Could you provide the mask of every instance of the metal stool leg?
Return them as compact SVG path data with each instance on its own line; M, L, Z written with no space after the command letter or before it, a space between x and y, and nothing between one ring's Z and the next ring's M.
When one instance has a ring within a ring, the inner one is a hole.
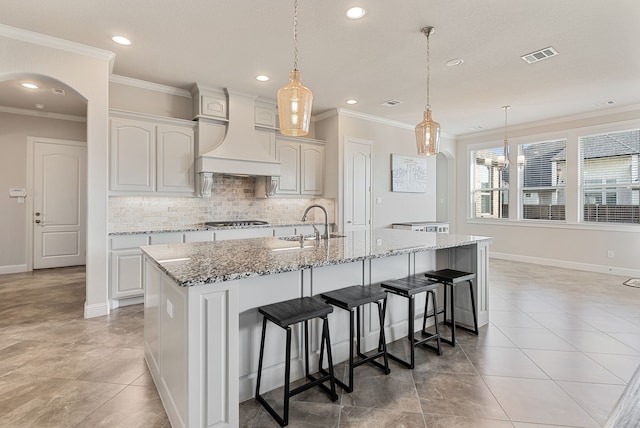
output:
M266 327L267 319L263 317L263 323L261 337L261 343L260 347L259 360L258 373L256 385L256 392L255 394L257 398L260 394L260 388L262 371L264 351L265 336L266 332Z
M479 334L478 326L476 309L474 292L473 289L473 283L471 279L467 282L469 283L469 287L471 299L474 323L474 330L475 336Z
M289 411L290 389L290 371L291 339L291 328L287 326L286 331L286 348L285 373L284 396L284 411L283 426L286 426L288 423Z
M323 337L326 341L327 351L327 358L329 366L329 375L331 395L331 399L334 403L338 399L338 395L336 393L335 383L335 379L333 367L333 362L331 350L330 338L328 324L328 320L326 316L323 319ZM322 383L320 386L324 386Z

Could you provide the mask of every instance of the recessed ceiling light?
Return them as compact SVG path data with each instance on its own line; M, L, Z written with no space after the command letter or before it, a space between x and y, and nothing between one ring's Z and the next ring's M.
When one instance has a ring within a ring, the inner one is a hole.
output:
M265 82L270 80L270 77L266 75L258 75L254 78L257 80L261 82Z
M353 105L358 103L358 101L354 99L348 99L347 101L346 99L346 104Z
M454 59L447 61L446 65L450 67L452 67L460 65L464 63L464 60L460 58L455 58L457 59Z
M360 7L353 7L349 9L348 9L346 13L346 15L349 19L356 20L361 18L365 16L366 12L364 8Z
M26 82L21 84L21 86L22 86L29 89L38 89L38 87L37 85L33 83Z
M117 36L113 36L112 39L115 43L122 45L128 46L132 44L132 42L127 38L123 36L115 35Z

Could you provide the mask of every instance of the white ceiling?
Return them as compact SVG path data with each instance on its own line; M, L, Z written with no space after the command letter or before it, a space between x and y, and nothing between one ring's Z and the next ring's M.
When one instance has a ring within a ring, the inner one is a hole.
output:
M613 107L640 104L640 2L636 0L400 0L299 0L299 64L304 84L314 92L314 114L338 107L413 124L420 122L426 99L426 39L419 30L429 24L437 29L431 37L431 102L434 119L441 123L443 133L460 135L503 126L503 105L510 104L509 125L612 108L604 102L614 101ZM206 86L232 89L274 99L277 88L286 82L293 62L292 35L293 0L76 0L54 1L30 0L0 0L0 23L116 52L114 74L187 89L197 82ZM525 63L520 56L552 45L560 55L532 64ZM0 105L19 104L15 82L0 83ZM359 21L348 20L344 14L348 6L363 5L368 14ZM118 33L134 41L128 48L114 44L109 38ZM462 57L465 63L457 67L446 67L447 60ZM395 107L386 107L379 104L392 98L403 102ZM262 84L253 78L258 74L268 74L272 80ZM356 106L347 106L344 102L351 97L360 100Z

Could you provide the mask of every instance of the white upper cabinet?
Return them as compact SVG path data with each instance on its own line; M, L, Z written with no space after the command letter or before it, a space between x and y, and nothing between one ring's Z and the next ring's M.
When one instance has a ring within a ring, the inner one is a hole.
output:
M160 192L177 192L181 193L194 191L194 130L188 128L166 125L158 125L156 129L157 143L157 190Z
M300 144L296 142L290 141L276 140L276 159L281 162L281 174L278 180L278 184L276 188L276 193L281 195L286 194L293 195L300 194Z
M304 195L323 195L324 169L324 145L303 143L301 146L301 154L300 193Z
M112 117L110 121L110 193L115 194L147 194L153 192L171 194L192 195L194 191L194 174L195 148L194 123L158 118L135 118Z
M114 191L153 192L155 188L155 170L156 166L155 141L155 126L150 123L117 118L112 118L111 122L110 143L110 190Z
M276 195L323 195L324 170L324 156L325 148L323 142L308 139L292 138L285 138L278 136L276 139L276 157L281 163L281 175L277 179Z

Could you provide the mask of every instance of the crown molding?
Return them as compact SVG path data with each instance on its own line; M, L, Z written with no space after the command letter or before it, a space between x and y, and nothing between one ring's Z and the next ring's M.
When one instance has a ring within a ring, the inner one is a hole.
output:
M179 96L189 98L191 98L191 92L188 90L169 86L133 78L115 74L110 75L110 82L125 85L142 89L150 90L171 95Z
M112 64L115 57L115 53L110 51L55 37L9 26L0 23L0 36L6 37L25 42L61 50L108 61Z
M84 116L79 116L63 114L59 113L43 112L38 110L34 110L18 108L6 106L0 106L0 112L5 113L36 117L49 119L62 120L87 123L87 118Z
M599 118L608 116L618 114L640 110L640 104L632 104L630 105L613 107L602 110L593 111L559 117L538 121L524 123L516 125L508 125L509 133L536 128L566 123L582 120ZM484 130L473 133L461 135L456 137L457 140L462 141L472 140L476 138L483 137L492 136L500 132L504 133L504 128L495 128Z
M398 128L414 131L415 129L415 125L382 117L343 108L337 108L326 111L311 118L315 122L327 119L327 118L341 115L351 117ZM450 139L455 139L454 135L441 132L441 136Z
M343 115L346 116L365 120L394 127L413 131L415 129L415 125L411 125L404 122L389 119L378 116L373 115L343 108L338 108L337 110L339 115Z

